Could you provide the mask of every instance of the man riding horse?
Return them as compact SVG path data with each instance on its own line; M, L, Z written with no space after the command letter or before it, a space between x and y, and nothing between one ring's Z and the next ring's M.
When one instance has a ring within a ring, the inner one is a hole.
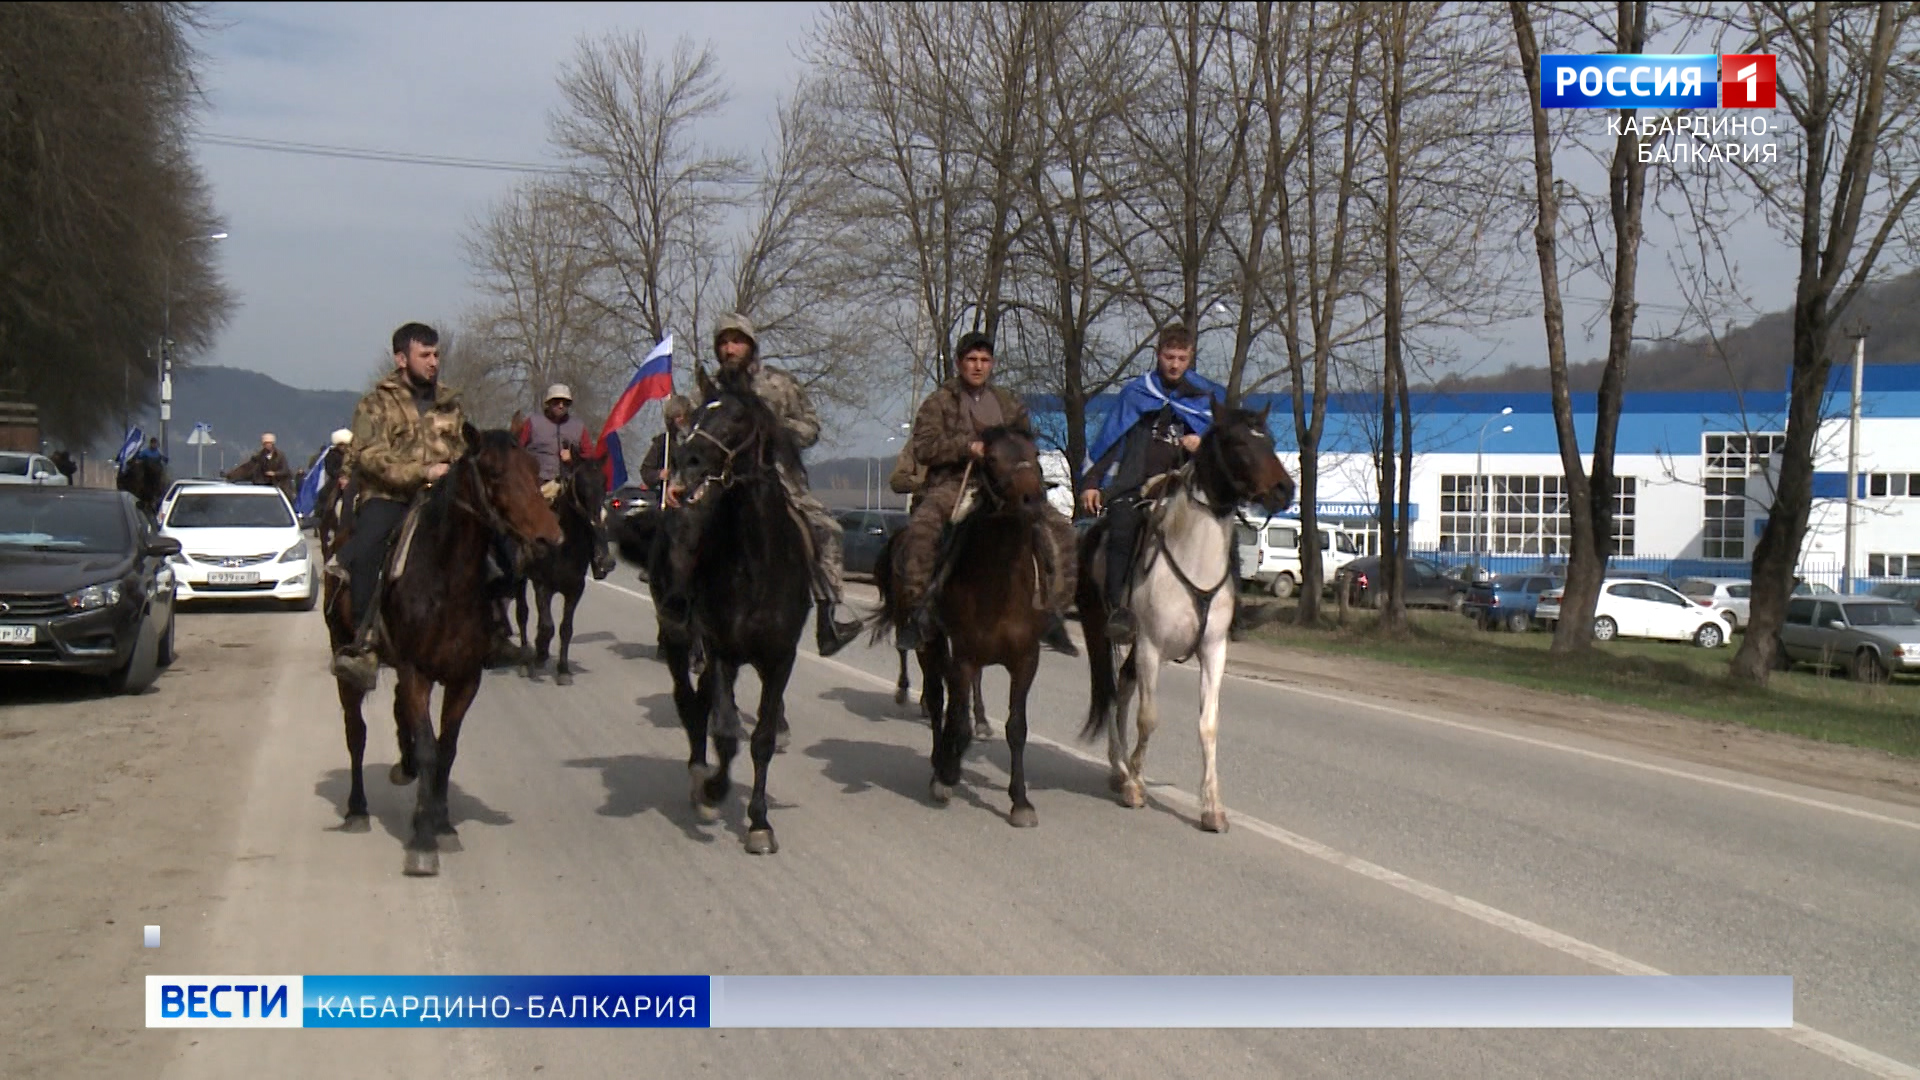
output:
M353 417L348 467L358 494L353 531L328 571L348 584L355 637L335 651L333 674L365 693L377 685L378 663L375 640L375 595L393 541L417 495L446 475L463 450L466 420L456 391L438 382L440 361L438 332L422 323L408 323L395 331L392 341L395 370L359 401ZM493 566L496 590L512 577L510 562ZM509 631L496 602L495 642L505 642Z
M274 487L292 499L292 468L284 452L279 448L274 434L266 433L261 436L261 446L246 460L225 474L226 478L235 482Z
M691 401L682 395L674 394L663 401L662 416L667 428L654 437L642 461L639 472L640 482L644 487L663 492L667 482L672 459L676 458L691 426L693 409Z
M895 576L902 610L912 613L895 635L901 649L918 650L934 633L931 598L933 578L945 546L946 529L985 451L980 434L994 427L1007 427L1033 438L1029 412L1016 395L990 382L994 361L992 340L982 332L964 335L956 350L958 375L931 394L917 411L911 438L912 460L927 472L895 556ZM1078 655L1063 621L1075 588L1075 536L1071 523L1050 505L1044 512L1044 527L1038 548L1048 556L1047 583L1043 595L1048 616L1042 644L1069 655Z
M593 436L580 419L571 415L572 395L566 384L554 384L547 389L541 413L530 418L520 430L521 445L531 452L538 462L542 493L552 507L563 492L562 469L577 459L593 460L601 456L594 444ZM596 580L604 580L615 566L597 516L599 508L595 507L596 518L592 532L592 574Z
M1166 477L1184 465L1213 423L1213 397L1225 398L1225 390L1191 370L1194 354L1194 336L1181 324L1164 327L1157 341L1155 368L1128 382L1088 451L1094 462L1082 477L1080 503L1087 514L1099 513L1104 505L1109 519L1105 557L1105 596L1110 614L1105 633L1117 645L1132 643L1136 620L1128 604L1129 581L1146 509ZM1103 492L1101 481L1118 461L1118 470Z
M832 656L858 636L863 624L858 618L843 617L842 528L810 491L803 471L797 473L783 463L778 471L793 511L799 516L811 541L817 648L822 656ZM743 315L729 314L722 319L714 336L714 354L724 373L743 373L751 379L751 391L771 409L802 451L818 441L820 421L805 391L790 373L761 364L757 339L751 324ZM684 627L693 608L686 588L700 541L700 521L690 518L688 530L675 542L670 561L673 580L661 616ZM666 506L678 506L678 487L669 487L665 499Z

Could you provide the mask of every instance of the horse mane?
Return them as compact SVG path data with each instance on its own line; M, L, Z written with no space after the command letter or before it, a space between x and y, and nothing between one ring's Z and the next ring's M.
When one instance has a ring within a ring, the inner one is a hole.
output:
M731 396L741 403L754 427L762 433L765 458L762 464L774 466L805 483L807 475L799 446L794 435L778 418L767 403L753 390L751 374L743 369L721 368L714 385L719 394L708 400L709 406L723 396Z
M452 517L458 490L466 474L477 468L477 458L483 450L512 451L518 447L514 437L508 430L490 429L480 432L480 444L470 446L452 462L444 480L428 489L428 496L420 511L419 528L424 531L436 530L446 525Z

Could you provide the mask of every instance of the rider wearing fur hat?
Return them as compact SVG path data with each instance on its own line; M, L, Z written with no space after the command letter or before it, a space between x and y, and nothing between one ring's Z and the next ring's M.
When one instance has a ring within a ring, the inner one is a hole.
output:
M814 581L818 650L822 656L831 656L856 638L862 626L858 618L843 617L843 528L810 492L805 477L792 475L782 469L781 478L791 504L803 520L812 541L815 568ZM743 315L729 314L720 320L713 339L715 355L722 369L746 371L751 377L753 390L793 436L799 450L809 448L819 440L820 420L804 389L790 373L761 364L755 328ZM699 537L690 534L675 545L671 560L675 581L684 583L690 575ZM691 602L681 588L669 594L661 613L671 620L684 621ZM677 485L667 492L668 505L678 504Z

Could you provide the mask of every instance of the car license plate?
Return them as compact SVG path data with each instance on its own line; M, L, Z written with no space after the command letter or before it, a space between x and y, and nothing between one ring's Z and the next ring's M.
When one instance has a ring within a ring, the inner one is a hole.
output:
M0 625L0 644L11 645L30 645L35 643L37 636L37 628L32 625Z
M260 579L259 571L210 571L208 575L208 584L213 585L227 585L256 584Z

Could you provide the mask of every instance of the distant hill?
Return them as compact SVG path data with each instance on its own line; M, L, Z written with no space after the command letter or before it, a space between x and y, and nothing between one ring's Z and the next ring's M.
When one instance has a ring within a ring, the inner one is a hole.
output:
M218 445L205 448L206 473L215 474L223 458L229 468L256 450L262 433L271 432L297 469L325 445L333 429L348 426L360 395L352 391L322 391L293 388L259 372L220 366L183 368L175 375L173 415L170 426L175 475L191 475L196 459L195 448L185 445L185 438L197 422L207 422ZM112 436L90 449L93 456L110 458L120 449ZM134 418L149 436L157 434L155 414Z
M1790 310L1766 315L1726 335L1721 344L1724 356L1708 342L1664 343L1638 348L1629 362L1627 389L1633 391L1784 391L1792 353L1792 322ZM1844 315L1841 330L1858 319L1869 324L1866 363L1920 362L1920 270L1863 291ZM1544 359L1539 366L1512 365L1498 373L1473 377L1447 376L1430 388L1447 392L1545 392L1551 388ZM1568 378L1575 393L1597 391L1603 362L1596 359L1571 365ZM1851 345L1842 337L1834 346L1839 353Z

